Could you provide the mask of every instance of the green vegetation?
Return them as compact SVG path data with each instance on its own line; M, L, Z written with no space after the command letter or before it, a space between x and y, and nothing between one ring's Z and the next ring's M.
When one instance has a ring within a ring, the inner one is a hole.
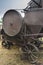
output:
M2 18L0 18L0 23L2 23Z

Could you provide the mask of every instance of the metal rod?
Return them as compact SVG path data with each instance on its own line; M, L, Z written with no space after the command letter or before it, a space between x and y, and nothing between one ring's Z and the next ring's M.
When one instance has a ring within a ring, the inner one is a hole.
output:
M35 34L26 34L22 36L39 36L37 35L42 36L43 36L43 33L39 33Z

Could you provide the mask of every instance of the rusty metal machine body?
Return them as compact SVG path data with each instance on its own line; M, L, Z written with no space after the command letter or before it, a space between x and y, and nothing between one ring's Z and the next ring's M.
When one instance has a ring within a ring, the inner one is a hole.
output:
M3 25L2 25L2 29L4 30L2 32L4 33L2 34L3 42L2 43L2 45L6 47L7 44L7 48L9 48L11 43L11 44L13 43L19 46L20 47L22 48L23 54L24 56L27 56L27 59L29 59L31 61L31 63L35 63L37 61L37 58L38 58L38 54L36 54L36 57L33 50L35 50L35 53L37 52L37 53L39 53L39 51L37 47L35 44L33 44L34 41L38 41L36 40L38 35L36 35L37 33L39 33L42 27L43 27L42 24L43 22L41 23L41 21L43 20L43 14L42 13L43 12L43 9L41 11L39 10L39 12L38 12L38 10L37 11L32 11L32 12L31 11L30 12L29 11L25 13L25 17L23 19L22 16L20 15L21 14L16 11L16 10L9 10L4 14L4 16L3 16ZM41 23L41 25L39 25L37 24L37 21L39 24ZM42 17L40 18L41 15ZM40 15L38 13L40 13ZM39 20L39 18L41 19ZM35 42L36 44L37 42ZM34 21L36 21L34 22ZM36 26L38 26L36 27ZM34 34L36 34L34 35ZM31 55L29 56L29 55ZM31 57L31 56L33 56ZM29 58L30 57L30 59ZM34 57L32 58L32 57ZM31 15L30 15L31 14ZM32 22L33 22L33 23ZM39 22L40 22L40 23ZM33 34L33 35L32 34ZM38 42L39 43L39 42Z
M30 3L31 4L32 1L32 6L34 5L35 6L35 3L37 5L37 8L35 7L35 8L31 7L31 5L30 5L30 8L25 12L25 17L23 19L22 16L20 15L20 13L15 10L8 10L4 15L3 17L3 26L2 26L3 30L4 30L5 36L9 37L8 39L13 39L18 37L19 39L21 39L22 42L22 37L25 36L24 38L26 37L26 39L28 39L27 37L31 37L31 36L34 37L35 36L37 38L37 36L43 36L43 34L40 34L40 32L43 32L42 30L43 30L43 8L41 8L40 6L41 6L41 0L37 1L37 0L31 0ZM40 7L38 8L38 7ZM26 10L26 9L25 9Z
M41 43L37 38L38 38L40 37L43 36L43 8L32 8L33 9L29 8L29 10L24 11L25 12L25 17L23 19L22 16L20 15L20 13L15 10L9 10L4 14L4 16L3 16L3 25L2 25L2 38L3 38L3 42L2 42L2 45L4 45L6 47L6 45L7 45L7 48L9 48L10 44L15 43L17 45L22 48L23 53L25 56L27 56L27 59L29 59L31 61L31 63L35 63L37 61L38 55L37 53L39 53L38 47L39 46L38 43ZM4 44L4 43L6 43ZM5 45L5 44L7 44Z
M18 13L16 10L10 10L6 12L6 13L4 14L4 17L3 17L3 26L2 27L6 35L8 35L9 37L14 37L21 34L21 33L23 33L22 35L24 34L24 35L30 33L30 34L36 34L41 32L41 30L43 28L43 9L42 8L40 8L39 9L37 8L37 9L33 9L33 10L31 10L25 13L25 17L23 19L22 16L20 15L20 13ZM25 34L24 33L25 33Z

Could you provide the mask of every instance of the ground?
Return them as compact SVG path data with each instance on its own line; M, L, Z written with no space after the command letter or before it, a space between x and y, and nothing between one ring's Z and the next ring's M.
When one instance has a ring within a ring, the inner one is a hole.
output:
M0 65L33 65L28 62L30 61L27 61L21 60L20 56L19 52L20 54L19 48L16 46L11 47L11 49L9 49L9 50L4 48L3 46L2 48L1 42L0 40ZM43 54L40 53L40 58L39 56L38 62L42 63L43 65ZM43 52L42 51L42 53L43 53Z

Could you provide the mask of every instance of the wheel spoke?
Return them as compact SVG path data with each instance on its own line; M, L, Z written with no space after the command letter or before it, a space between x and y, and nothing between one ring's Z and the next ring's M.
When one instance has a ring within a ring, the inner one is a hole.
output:
M31 63L34 63L38 60L36 59L35 59L31 54L29 58L29 59Z
M31 54L31 60L34 61L35 61L35 59Z
M34 52L36 50L34 49L31 51Z
M38 57L34 54L32 52L32 56L37 59Z

